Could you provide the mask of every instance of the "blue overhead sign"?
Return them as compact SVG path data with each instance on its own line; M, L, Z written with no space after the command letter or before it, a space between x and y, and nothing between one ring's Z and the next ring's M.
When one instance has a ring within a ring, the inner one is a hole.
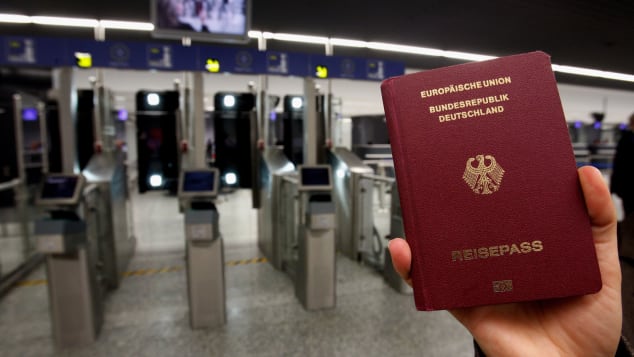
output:
M274 51L265 51L265 74L292 76L306 77L310 76L309 67L308 67L310 55L306 54Z
M30 38L16 38L10 37L5 40L6 59L8 63L15 64L36 64L36 49L37 47L34 39Z
M70 65L70 61L64 61L64 55L66 51L67 41L55 39L5 36L5 37L0 36L0 43L2 43L0 55L0 64L24 66L66 66Z
M224 47L201 46L197 46L199 60L196 70L201 71L205 71L213 73L227 73L225 72L240 74L260 74L264 72L265 68L264 60L265 54L256 50L248 49Z
M360 80L382 80L389 77L404 74L404 64L400 62L337 56L311 55L307 54L275 51L259 51L247 48L197 45L187 47L175 44L116 41L100 41L9 36L0 36L0 65L35 66L49 67L74 66L81 68L111 68L149 70L202 71L213 73L257 74L324 78L344 78Z
M146 57L146 65L150 68L154 69L158 69L171 70L174 66L174 60L172 46L168 45L160 44L148 44L145 49Z
M320 56L314 55L310 57L309 65L311 70L309 75L318 78L335 78L371 80L381 81L387 78L404 74L404 65L398 62L373 59L367 59L350 57L330 56Z

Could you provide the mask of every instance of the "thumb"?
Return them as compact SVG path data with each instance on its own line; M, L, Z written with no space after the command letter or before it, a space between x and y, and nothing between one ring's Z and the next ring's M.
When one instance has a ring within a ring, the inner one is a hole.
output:
M591 222L596 252L602 279L604 286L608 286L620 290L621 276L618 254L616 229L617 223L616 212L608 188L602 175L598 169L590 166L585 166L578 170L580 181Z
M405 281L411 286L412 286L411 276L410 278L411 262L412 257L411 254L411 250L408 243L404 239L400 238L394 238L388 242L388 247L394 268Z
M616 212L607 186L599 170L591 166L584 166L578 170L580 180L586 204L593 228L593 229L608 230L616 227ZM601 240L613 240L614 237L602 236Z

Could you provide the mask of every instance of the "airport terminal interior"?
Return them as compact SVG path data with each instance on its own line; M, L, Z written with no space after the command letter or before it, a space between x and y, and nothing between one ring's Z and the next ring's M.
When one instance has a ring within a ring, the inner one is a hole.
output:
M381 95L381 83L388 78L526 52L543 51L550 55L562 106L560 128L568 151L551 156L568 158L569 169L589 165L599 168L607 185L612 183L617 145L634 130L634 72L631 66L634 6L613 3L600 8L593 2L493 1L482 4L428 1L400 7L383 4L361 9L345 2L324 0L311 11L297 1L189 0L109 1L107 5L68 2L10 1L0 4L0 328L0 356L474 356L474 337L446 310L416 311L413 290L396 272L387 248L391 239L406 236L397 177L393 151ZM619 225L618 242L622 281L623 326L621 352L634 356L634 277L634 216L628 215L619 196L611 194ZM533 30L518 41L501 33L528 22ZM437 161L426 168L432 176L443 169ZM447 290L468 296L463 288L446 285ZM419 33L404 30L399 21L411 28L420 23ZM522 146L540 141L524 136Z

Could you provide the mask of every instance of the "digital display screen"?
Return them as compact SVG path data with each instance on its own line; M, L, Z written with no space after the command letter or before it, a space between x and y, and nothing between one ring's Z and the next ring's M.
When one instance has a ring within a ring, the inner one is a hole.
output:
M45 178L41 195L40 199L69 199L73 197L77 188L78 180L78 176L49 176Z
M211 171L192 171L188 172L185 172L183 178L183 192L197 192L214 191L215 187L215 172Z
M36 121L38 117L38 112L36 108L26 108L22 109L22 119L25 121Z
M250 0L152 0L151 5L153 20L155 27L155 35L159 37L189 37L199 40L238 42L244 42L248 39L247 35L250 25Z
M320 168L312 167L305 167L301 169L301 186L330 186L330 170L326 167L318 167Z

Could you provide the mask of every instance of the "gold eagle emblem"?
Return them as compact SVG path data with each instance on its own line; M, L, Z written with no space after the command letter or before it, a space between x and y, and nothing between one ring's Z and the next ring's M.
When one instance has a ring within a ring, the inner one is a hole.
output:
M464 180L475 193L480 194L491 194L499 189L505 171L497 162L492 155L479 154L474 158L469 158L467 161L465 170L463 176ZM477 160L477 167L472 163Z

